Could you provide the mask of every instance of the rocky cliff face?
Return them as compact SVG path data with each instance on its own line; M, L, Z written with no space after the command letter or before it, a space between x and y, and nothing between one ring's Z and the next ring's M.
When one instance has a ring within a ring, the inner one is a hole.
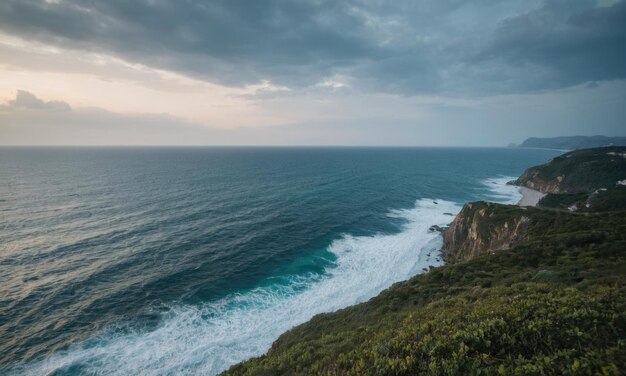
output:
M444 260L452 263L471 259L481 254L510 248L527 238L530 221L530 217L525 215L527 209L486 202L467 203L450 225L443 233L444 242L443 253Z
M525 170L521 176L513 183L516 185L523 186L545 193L561 193L562 190L561 185L566 175L562 175L546 178L542 172L543 166L537 166Z

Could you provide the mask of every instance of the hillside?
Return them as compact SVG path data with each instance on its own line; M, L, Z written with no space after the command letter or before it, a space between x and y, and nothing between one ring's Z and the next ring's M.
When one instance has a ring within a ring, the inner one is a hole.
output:
M619 186L614 188L600 189L590 193L566 194L548 194L539 201L538 206L542 208L549 208L582 212L596 212L622 210L626 210L626 186Z
M626 261L623 256L626 245L626 215L622 212L583 215L563 212L490 204L493 216L486 217L500 223L505 218L528 217L527 236L509 249L496 252L479 252L466 257L457 257L457 261L393 286L368 302L333 313L320 315L282 335L267 354L232 367L226 374L238 375L309 374L479 374L589 374L593 373L617 375L626 363L626 349L623 343L626 333ZM488 232L494 227L477 224Z
M626 180L626 147L620 146L579 150L567 153L557 157L545 164L527 169L513 184L523 186L546 193L567 193L571 194L582 193L590 193L601 188L613 188L618 186L620 181Z
M626 146L626 137L589 136L569 136L565 137L543 138L532 137L527 139L518 146L521 147L546 148L564 150L569 150L600 147L607 146Z

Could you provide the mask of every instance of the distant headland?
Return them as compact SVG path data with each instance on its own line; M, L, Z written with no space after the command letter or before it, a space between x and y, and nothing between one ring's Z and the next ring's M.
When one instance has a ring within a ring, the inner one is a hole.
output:
M518 147L555 149L562 150L569 150L609 146L626 146L626 137L611 137L598 135L596 136L568 136L545 138L531 137L522 142Z

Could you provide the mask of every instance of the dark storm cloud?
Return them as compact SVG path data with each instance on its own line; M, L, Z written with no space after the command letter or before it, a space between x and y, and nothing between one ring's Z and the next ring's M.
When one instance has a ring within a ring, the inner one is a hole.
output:
M591 1L509 1L486 0L470 4L465 1L328 1L324 0L204 1L142 0L76 1L5 0L0 5L0 30L12 35L69 48L107 53L150 66L173 70L199 78L231 85L244 85L268 80L276 84L297 88L312 85L330 77L340 76L361 89L407 94L455 92L469 94L515 93L564 87L590 82L626 78L625 45L626 23L625 0L603 8Z
M495 41L479 57L478 62L489 59L499 61L514 68L524 68L536 71L535 77L541 80L528 80L524 86L520 79L519 86L528 89L537 89L566 87L588 81L596 85L596 81L617 79L626 77L626 2L622 1L610 7L590 8L591 2L558 0L550 1L541 8L520 16L508 19L501 23L495 32Z
M200 2L167 0L121 1L62 1L55 3L33 0L10 0L0 4L0 28L10 33L41 41L82 49L109 52L146 65L171 69L228 84L251 84L265 79L297 85L307 85L315 82L331 70L350 64L361 58L372 58L377 52L356 18L350 15L345 6L333 1L314 2L266 1L230 1Z

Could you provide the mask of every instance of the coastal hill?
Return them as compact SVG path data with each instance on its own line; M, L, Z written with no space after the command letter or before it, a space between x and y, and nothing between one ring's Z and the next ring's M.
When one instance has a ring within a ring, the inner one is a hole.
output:
M618 206L588 213L550 208L535 208L479 202L467 204L444 233L443 255L447 264L392 286L367 302L332 313L322 314L282 335L266 355L235 365L224 374L241 375L312 374L386 374L402 375L425 374L593 374L618 375L626 363L626 349L623 343L626 333L626 212ZM596 165L583 163L580 171ZM588 186L597 186L601 182L588 182Z
M626 146L615 146L599 148L578 150L563 154L542 165L528 168L513 184L527 187L545 193L574 193L591 192L604 188L614 188L620 185L620 182L626 183Z
M538 202L538 208L503 205L486 202L467 203L448 228L443 233L444 242L443 253L444 260L451 262L470 259L481 253L507 249L528 239L546 236L545 232L563 225L553 223L555 216L554 212L540 209L556 209L579 213L618 212L626 210L626 147L605 147L573 151L555 158L545 164L528 168L513 184L537 190L548 194Z
M553 159L545 164L529 168L516 180L512 184L526 187L548 194L538 202L538 207L584 212L594 212L612 210L626 210L626 147L613 146L600 148L578 150L567 153Z
M532 137L527 139L519 145L519 147L555 149L564 150L568 150L599 147L606 146L626 146L626 137L589 136L567 136L565 137L543 138L538 138Z

